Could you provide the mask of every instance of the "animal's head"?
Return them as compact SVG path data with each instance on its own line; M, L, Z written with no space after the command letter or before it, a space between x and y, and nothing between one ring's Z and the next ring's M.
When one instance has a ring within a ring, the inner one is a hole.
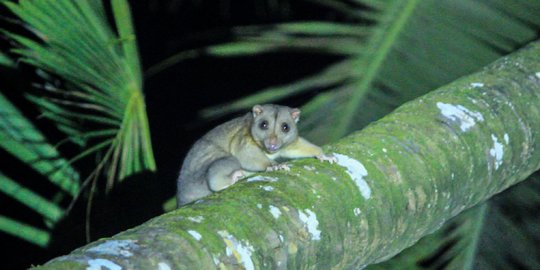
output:
M300 115L300 110L295 108L284 106L269 104L263 105L255 105L252 109L253 120L251 128L251 134L255 141L269 153L274 153L296 140L298 136L298 131L296 123L299 121Z

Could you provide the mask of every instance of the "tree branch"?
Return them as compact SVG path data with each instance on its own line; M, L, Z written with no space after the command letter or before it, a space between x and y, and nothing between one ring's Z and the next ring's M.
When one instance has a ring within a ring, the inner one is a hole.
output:
M402 106L391 114L361 131L325 147L326 153L334 153L338 160L337 164L321 163L312 159L290 162L291 171L260 174L196 203L155 218L139 226L110 238L97 241L47 263L42 269L80 269L103 266L113 269L256 269L354 269L389 258L438 228L448 219L522 180L539 168L540 100L540 43L535 42L527 47L488 66L476 74L463 78Z

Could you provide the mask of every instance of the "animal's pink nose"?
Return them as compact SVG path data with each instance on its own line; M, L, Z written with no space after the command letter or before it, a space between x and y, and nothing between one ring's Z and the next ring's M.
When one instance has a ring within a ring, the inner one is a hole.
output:
M265 142L265 146L269 152L270 151L273 152L279 149L280 147L280 143L279 145L277 137L269 137Z
M279 148L277 144L271 144L267 146L267 149L271 151L275 151Z

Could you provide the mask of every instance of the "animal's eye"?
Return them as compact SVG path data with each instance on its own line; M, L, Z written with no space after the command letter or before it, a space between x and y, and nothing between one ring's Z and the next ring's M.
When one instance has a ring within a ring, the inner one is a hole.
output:
M290 127L287 123L283 123L281 126L282 131L286 133L289 132L290 128Z
M259 125L260 129L265 130L269 129L268 128L268 122L266 120L262 120L264 121L261 121Z

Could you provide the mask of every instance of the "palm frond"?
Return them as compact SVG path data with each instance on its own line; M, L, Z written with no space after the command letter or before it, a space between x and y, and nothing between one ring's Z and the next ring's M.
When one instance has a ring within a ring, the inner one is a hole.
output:
M368 25L354 22L344 23L312 21L235 28L236 39L233 43L213 45L197 52L217 57L248 56L261 53L300 50L312 53L341 55L344 59L314 74L293 83L264 89L253 95L203 110L200 114L205 117L214 117L235 111L246 109L256 103L273 102L303 93L320 89L322 84L331 93L327 98L334 106L321 105L317 108L310 104L314 113L307 118L315 118L320 125L331 123L335 127L332 132L317 133L316 129L307 128L308 136L323 142L335 139L380 117L404 102L475 70L534 38L539 21L538 14L530 11L538 10L538 3L516 3L504 0L460 1L370 1L358 0L354 4L346 3L349 17L372 22ZM165 68L183 59L179 58L166 60ZM184 52L183 56L192 57L199 54L193 52ZM326 6L332 1L312 1ZM336 114L335 107L346 108ZM332 79L327 79L330 72Z
M137 45L134 30L131 22L132 20L129 6L127 2L123 0L112 0L111 3L114 15L116 26L118 30L118 35L121 42L123 54L128 64L134 77L138 79L137 86L139 89L142 88L142 78Z
M65 159L61 158L59 152L51 145L47 141L41 132L31 123L0 93L0 147L18 159L27 164L33 169L42 175L47 176L49 180L70 195L75 196L78 192L80 188L79 177L78 173L73 169Z
M326 116L325 124L338 120L342 126L325 139L330 140L335 139L352 130L358 129L377 119L404 102L414 98L448 82L475 70L536 37L534 26L520 23L524 18L518 10L508 14L504 7L492 4L489 0L473 2L461 1L433 1L407 2L415 8L407 19L393 14L393 7L400 9L389 1L372 7L377 29L373 33L384 33L379 37L369 41L373 45L364 58L357 58L360 64L355 68L357 73L343 91L349 91L348 98L340 98L336 92L334 99L338 106L345 105L350 107L344 118L340 113L338 118L331 110L315 110L314 118ZM384 42L390 42L388 51L384 53ZM372 1L359 1L369 6ZM380 66L377 66L378 57L382 57ZM540 21L540 16L536 16L536 26ZM500 29L496 34L492 33L493 29ZM312 135L323 136L319 132ZM506 1L506 7L512 2ZM374 77L368 77L374 72ZM399 32L392 33L392 29Z
M46 231L39 229L24 223L19 222L4 216L0 214L0 230L7 233L24 239L30 242L39 246L44 247L49 243L50 239L50 233Z
M46 199L32 191L22 186L15 181L9 178L0 172L0 192L2 192L30 208L31 209L45 217L49 221L55 223L63 216L64 210L54 203Z
M21 56L21 61L28 63L41 70L64 79L64 87L51 83L44 87L47 91L31 98L42 110L44 116L57 123L58 128L79 143L87 145L85 149L94 149L83 153L90 154L106 147L116 154L108 156L109 172L108 187L110 188L115 178L122 179L131 174L147 169L154 170L155 166L143 96L139 60L127 2L122 0L111 1L118 35L114 33L108 23L102 1L83 1L21 1L17 4L9 2L4 4L41 40L36 41L24 36L6 32L7 36L18 43L19 47L11 50ZM99 134L103 136L95 137L86 134ZM88 146L89 142L94 142L94 146Z
M0 148L26 164L32 169L60 188L59 196L63 197L65 193L75 198L80 190L80 181L78 172L73 169L68 161L61 157L55 147L49 144L41 132L30 122L24 117L22 113L9 102L4 96L0 93ZM22 185L0 172L0 191L43 217L46 225L53 227L65 214L65 210L59 206L57 202L46 199L36 192ZM8 217L0 217L0 231L10 234L43 247L48 244L49 232L46 230L27 225Z

